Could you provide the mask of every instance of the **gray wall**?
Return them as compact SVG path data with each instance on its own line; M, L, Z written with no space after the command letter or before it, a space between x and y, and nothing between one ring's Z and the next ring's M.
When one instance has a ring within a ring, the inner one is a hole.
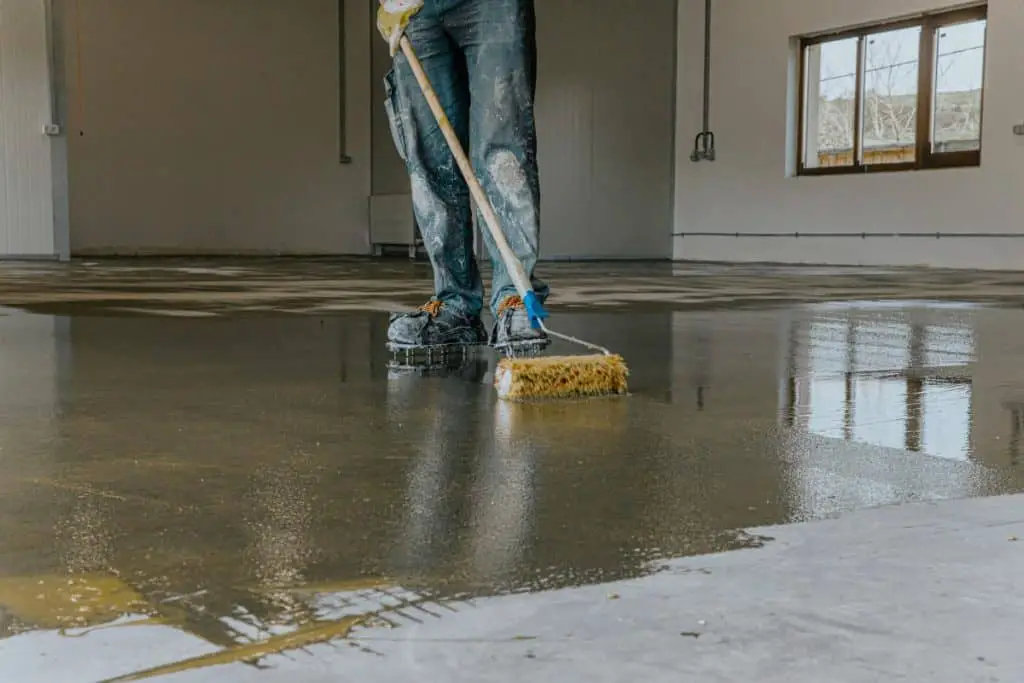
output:
M45 3L20 0L0 0L0 256L52 257L57 251L54 238L54 212L51 176L51 139L43 135L43 125L50 122L51 101L48 74L48 54Z
M338 163L339 65L337 55L337 0L58 0L69 73L71 242L73 253L366 253L368 249L368 197L373 194L404 193L408 186L383 117L381 77L388 67L387 52L371 25L374 0L346 0L348 148L353 164ZM642 12L619 0L539 0L540 81L537 106L542 180L542 250L545 257L670 257L671 248L676 0L653 0Z
M545 257L671 257L675 72L676 0L647 0L641 3L618 0L537 0L538 22L539 77L537 109L542 185L542 252Z
M670 258L672 248L673 154L676 20L676 0L651 0L642 12L632 3L615 0L538 0L539 81L536 108L542 188L542 256L546 258ZM382 79L391 64L385 44L374 44L373 65L374 126L373 137L373 194L407 194L408 182L384 121Z
M388 195L407 194L411 192L410 183L403 163L396 151L387 121L384 103L385 94L383 80L385 75L391 67L391 59L386 41L375 38L371 43L372 99L372 115L371 119L372 137L372 194L377 195ZM376 5L376 0L369 1Z
M354 164L339 163L339 113L338 0L88 0L77 3L64 0L61 15L64 40L74 45L68 52L70 123L71 244L74 252L223 252L366 253L369 182L369 110L363 105L369 99L369 7L365 0L348 0L348 140Z

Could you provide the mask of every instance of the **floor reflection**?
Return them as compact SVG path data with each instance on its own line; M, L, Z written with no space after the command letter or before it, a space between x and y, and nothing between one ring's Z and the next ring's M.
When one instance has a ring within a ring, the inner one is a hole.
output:
M490 384L494 360L486 351L441 369L396 368L382 345L383 316L205 319L0 317L0 654L24 637L137 622L189 636L154 665L241 647L246 658L260 662L287 645L337 637L359 620L436 618L473 595L542 590L657 572L665 559L764 543L739 529L828 515L861 506L1019 490L1024 484L1018 464L1024 427L1023 314L1017 311L912 305L889 307L850 304L763 311L560 315L563 330L622 351L633 372L631 397L524 405L499 403Z
M959 308L948 311L941 318L930 320L919 310L903 310L875 304L810 307L792 325L789 338L787 403L784 409L788 425L816 434L958 460L968 459L972 453L970 428L973 390L970 369L975 360L974 338L969 313Z

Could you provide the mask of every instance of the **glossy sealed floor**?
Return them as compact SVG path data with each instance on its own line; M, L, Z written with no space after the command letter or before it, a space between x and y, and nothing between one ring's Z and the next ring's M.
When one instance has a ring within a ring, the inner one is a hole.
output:
M498 402L488 382L494 359L487 351L439 369L395 369L383 346L387 304L414 301L425 285L413 267L406 282L369 268L326 285L326 267L289 301L310 302L309 289L375 292L338 311L322 303L253 311L251 301L282 300L273 267L241 276L215 264L168 267L162 277L101 267L88 278L48 266L7 275L12 284L0 328L0 665L39 656L63 662L60 681L96 681L63 655L116 624L132 630L160 623L205 644L123 658L122 674L203 654L256 663L267 654L345 636L358 625L422 618L437 611L466 609L479 596L548 590L653 574L675 558L772 543L752 527L827 517L864 507L1005 493L1024 489L1020 460L1024 422L1024 312L1012 306L1011 283L989 283L983 306L934 292L957 289L939 276L916 292L892 274L873 303L847 293L827 303L791 303L795 279L828 276L811 272L749 274L707 273L702 285L721 302L680 303L691 287L678 273L637 269L621 274L614 301L602 300L587 268L565 267L552 279L577 297L553 316L551 325L622 352L631 368L631 397L525 406ZM166 299L190 272L197 278L232 279L228 289L203 284L168 306ZM130 291L151 293L130 306L110 302ZM121 284L96 297L99 279ZM30 640L46 632L63 633L66 640Z

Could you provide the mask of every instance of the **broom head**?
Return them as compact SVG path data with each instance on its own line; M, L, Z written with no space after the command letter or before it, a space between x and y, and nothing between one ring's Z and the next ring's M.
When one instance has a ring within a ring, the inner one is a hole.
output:
M627 393L627 378L629 371L621 355L589 355L522 358L507 357L500 360L495 371L494 382L499 398L515 401L543 399L561 399L622 394Z

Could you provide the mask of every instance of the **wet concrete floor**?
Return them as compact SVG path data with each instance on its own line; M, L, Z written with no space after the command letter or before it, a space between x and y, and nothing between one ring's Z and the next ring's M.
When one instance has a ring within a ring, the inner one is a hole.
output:
M162 309L125 317L88 308L50 315L7 309L0 319L0 655L59 658L62 651L19 650L21 634L52 631L81 636L93 628L148 618L208 643L211 649L249 647L236 658L259 661L272 634L293 634L280 650L345 635L359 619L415 618L418 611L454 610L480 596L545 590L654 574L674 558L773 542L739 529L828 517L856 508L1024 491L1019 462L1024 415L1024 310L954 303L898 301L786 305L758 310L568 310L556 316L561 329L621 351L632 369L630 397L539 405L499 403L488 382L494 359L487 352L432 372L395 370L382 343L386 314L373 310L304 314L175 316ZM62 680L93 680L74 677L74 662L67 659Z

